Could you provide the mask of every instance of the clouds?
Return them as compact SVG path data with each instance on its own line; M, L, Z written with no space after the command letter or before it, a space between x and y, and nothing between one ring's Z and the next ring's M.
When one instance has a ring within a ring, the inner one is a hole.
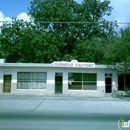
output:
M0 14L0 26L2 26L3 22L1 21L11 21L11 18L9 17L5 17L3 13L1 11Z
M110 16L106 16L105 19L107 19L109 21L117 21L119 26L120 26L120 28L128 27L128 23L130 23L130 0L110 0L111 3L110 4L111 7L112 5L113 9ZM75 0L79 3L80 3L84 0ZM105 0L100 0L103 1ZM130 24L129 25L130 27Z
M121 26L119 27L125 27L129 25L125 23L130 23L130 14L129 16L130 10L130 0L110 0L111 4L110 2L110 6L114 7L113 8L111 15L104 18L107 19L109 21L116 21L119 23L117 24ZM16 16L17 19L22 19L28 21L29 21L30 18L29 17L27 14L26 10L27 11L28 10L23 9L22 10L21 13L18 14L16 13L21 6L22 9L23 8L20 4L19 5L18 4L17 7L17 11L13 6L13 3L12 5L12 9L15 9L14 11L17 15ZM11 19L11 15L9 16L5 16L5 14L4 15L1 11L0 14L0 21L7 21L13 20ZM77 1L79 3L80 3L84 0L74 0ZM24 7L27 7L27 3L25 2L26 4L25 3ZM9 15L11 12L9 13L5 13L8 14ZM8 10L8 9L6 11L10 12ZM0 26L2 23L0 22ZM103 1L105 0L100 0ZM24 10L24 12L22 11ZM20 6L19 8L19 6L20 5ZM4 13L4 10L3 11ZM126 24L123 24L124 23Z
M16 19L22 19L26 21L30 21L30 17L26 14L28 13L23 12L19 14L18 14ZM0 13L0 27L1 25L2 27L3 21L12 21L12 18L7 16L3 16L5 15L1 12Z
M119 20L119 21L126 20L122 22L125 22L130 21L129 12L130 14L130 0L110 0L111 4L110 2L110 7L111 5L114 9L112 11L112 15L108 18L112 21ZM80 3L84 0L75 0L79 3ZM103 1L105 0L100 0Z
M26 14L28 13L22 12L24 13L20 13L17 17L17 19L22 19L26 21L30 21L30 17Z

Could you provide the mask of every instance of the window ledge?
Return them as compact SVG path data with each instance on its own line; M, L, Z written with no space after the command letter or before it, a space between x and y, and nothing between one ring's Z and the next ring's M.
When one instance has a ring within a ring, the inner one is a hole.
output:
M68 90L68 92L99 92L96 90Z

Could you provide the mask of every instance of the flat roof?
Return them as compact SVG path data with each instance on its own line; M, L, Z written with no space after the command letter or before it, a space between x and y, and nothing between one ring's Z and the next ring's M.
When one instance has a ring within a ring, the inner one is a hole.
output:
M81 66L77 67L73 67L69 66L70 67L58 66L54 66L53 63L0 63L0 67L46 67L50 68L48 67L55 68L92 68L90 67L79 67ZM116 65L94 65L96 66L91 69L98 68L107 68L116 69ZM77 63L81 63L83 62L79 62Z

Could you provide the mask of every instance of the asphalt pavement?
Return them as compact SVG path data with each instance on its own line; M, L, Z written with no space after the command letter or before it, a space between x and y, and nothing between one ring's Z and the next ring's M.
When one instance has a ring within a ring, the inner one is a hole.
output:
M96 98L81 96L71 96L63 95L39 96L33 95L29 96L23 95L0 95L0 130L55 130L118 130L118 121L122 118L126 121L130 120L130 100L129 98L125 98L101 97Z

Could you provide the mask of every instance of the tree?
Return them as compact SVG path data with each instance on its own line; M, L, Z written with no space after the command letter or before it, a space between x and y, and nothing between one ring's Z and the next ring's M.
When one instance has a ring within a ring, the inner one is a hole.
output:
M125 59L123 60L129 63L130 63L130 27L129 27L125 29L121 29L121 36L123 44L125 48L124 47L124 51L121 52L125 54Z
M51 33L45 32L47 31L42 31L38 30L36 26L30 23L26 22L22 20L16 20L11 23L4 23L4 25L2 27L0 38L1 47L2 53L5 58L7 62L38 62L42 63L46 62L51 62L54 60L59 60L60 54L57 48L57 43L56 45L57 39L52 39Z
M29 13L33 20L36 25L42 27L44 31L45 29L49 29L49 31L55 33L53 34L58 35L58 38L62 41L60 45L59 51L63 53L63 58L61 59L66 59L66 57L73 57L75 48L81 43L87 40L89 40L95 37L99 39L107 38L111 37L115 34L114 29L115 26L116 28L116 22L109 22L103 18L107 15L109 16L111 14L112 8L110 5L109 7L110 1L106 0L102 2L99 0L85 0L80 4L79 4L73 0L33 0L29 9Z
M30 3L29 14L31 17L31 22L26 22L22 20L15 20L11 23L4 23L1 30L0 37L0 46L2 57L5 57L7 62L38 62L43 63L47 62L49 63L55 61L64 60L69 61L75 58L80 61L91 61L99 63L99 58L102 57L101 44L96 44L101 42L104 39L112 38L115 34L114 29L117 25L116 26L116 22L109 22L103 17L111 14L112 8L113 7L109 6L110 2L109 0L104 0L103 2L99 0L85 0L80 4L73 0L34 0ZM82 51L85 54L81 54Z
M129 63L130 61L130 54L129 56L130 52L130 28L125 28L127 29L121 29L120 32L120 36L113 36L113 37L108 39L107 41L105 40L104 40L102 45L104 46L103 49L104 47L103 52L104 56L103 57L103 62L106 64L110 64L121 63L125 62Z
M103 63L106 64L115 64L121 62L123 59L124 61L124 53L121 52L124 52L125 47L122 43L122 39L120 37L116 37L116 36L108 39L107 40L106 42L104 39L103 43L104 47L103 45L103 50L102 50L104 55L103 58Z
M94 38L90 40L87 40L83 42L76 47L74 53L75 51L75 55L76 59L77 59L81 62L85 62L83 61L89 62L93 62L98 63L96 64L102 63L103 59L103 49L104 49L101 41L95 38Z
M99 0L84 0L81 5L77 3L73 0L34 0L31 2L31 6L29 9L29 13L32 17L32 19L36 22L34 23L40 25L45 29L46 29L52 25L52 30L55 32L62 34L67 35L77 39L78 38L82 40L83 39L91 38L94 35L98 36L99 38L111 36L114 32L114 28L116 24L116 23L109 22L104 19L104 16L108 15L109 16L111 14L112 8L110 5L109 7L110 1L106 0L102 2Z

